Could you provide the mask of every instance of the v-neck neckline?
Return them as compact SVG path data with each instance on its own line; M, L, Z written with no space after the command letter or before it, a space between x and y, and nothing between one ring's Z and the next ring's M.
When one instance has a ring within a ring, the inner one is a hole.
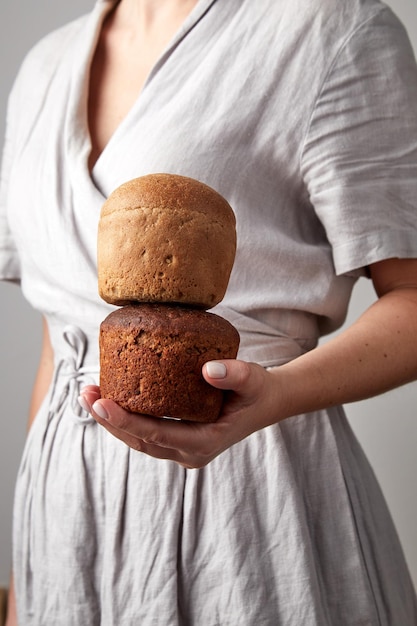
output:
M66 148L71 156L72 166L79 171L81 167L90 184L96 187L94 174L100 166L108 152L132 117L143 92L162 66L171 52L197 23L217 0L199 0L160 55L148 75L132 106L113 132L108 141L90 169L88 162L92 146L88 117L88 101L90 86L90 75L93 59L105 19L115 4L115 0L97 0L93 10L90 14L84 29L82 29L78 51L74 58L65 133L66 139ZM79 172L76 178L79 180Z

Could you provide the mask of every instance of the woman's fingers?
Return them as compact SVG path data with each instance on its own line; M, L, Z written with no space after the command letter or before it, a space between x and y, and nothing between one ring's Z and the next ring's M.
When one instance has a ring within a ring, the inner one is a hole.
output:
M81 406L91 414L101 426L117 438L136 451L145 453L157 458L173 460L185 467L201 467L205 465L220 452L223 444L221 435L215 436L211 424L194 423L164 418L157 418L126 411L114 402L108 399L101 399L99 388L89 386L82 389L79 399ZM215 438L220 444L214 444Z
M110 432L135 450L147 453L157 458L163 458L173 460L187 467L201 467L205 465L224 449L224 438L221 434L222 429L219 423L209 424L153 417L126 411L110 400L101 399L92 404L92 414L95 419Z
M155 457L173 460L185 467L202 467L227 448L236 443L262 426L262 418L266 408L265 397L271 397L267 390L270 377L259 365L233 360L208 362L203 369L203 377L212 385L226 391L222 413L217 421L211 424L154 417L128 412L111 400L100 397L100 387L90 385L84 388L80 395L80 402L104 428L133 449Z
M99 387L95 385L87 385L83 387L78 398L78 401L82 409L91 414L91 408L94 402L100 398L101 396Z

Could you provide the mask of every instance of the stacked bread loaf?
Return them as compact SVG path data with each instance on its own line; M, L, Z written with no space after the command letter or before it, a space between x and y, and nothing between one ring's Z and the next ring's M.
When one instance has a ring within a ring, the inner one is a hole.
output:
M210 385L202 377L202 366L206 361L236 357L239 344L239 333L227 320L207 311L223 300L234 261L236 249L235 215L228 202L212 188L192 178L169 174L153 174L127 181L112 193L102 207L98 232L98 279L100 296L107 302L119 306L102 323L100 329L100 386L103 397L111 398L127 410L160 417L164 416L211 423L219 417L224 393Z

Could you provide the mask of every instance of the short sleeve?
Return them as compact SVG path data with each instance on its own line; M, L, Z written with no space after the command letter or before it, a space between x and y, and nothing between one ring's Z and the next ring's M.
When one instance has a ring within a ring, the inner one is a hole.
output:
M20 264L17 250L9 227L8 218L8 205L7 201L8 193L8 184L10 172L12 165L12 137L10 117L11 117L11 99L10 97L6 125L6 131L2 157L0 181L0 280L20 281Z
M374 262L393 257L417 257L417 66L405 29L389 9L384 8L357 28L343 44L327 75L314 109L304 147L301 167L312 204L325 229L333 251L334 265L338 274L349 273Z

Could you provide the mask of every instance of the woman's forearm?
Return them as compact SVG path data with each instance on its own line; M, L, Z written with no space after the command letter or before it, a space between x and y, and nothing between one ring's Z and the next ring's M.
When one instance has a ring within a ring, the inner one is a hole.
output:
M52 347L50 342L49 333L46 320L43 320L43 332L41 356L32 392L29 412L28 429L30 428L42 402L45 397L52 379L54 366L54 357Z
M10 580L8 596L7 609L7 614L5 626L18 626L16 609L16 605L14 587L14 582L13 575L11 575Z
M277 377L284 401L284 406L278 404L280 418L359 400L373 396L416 379L417 375L417 289L404 287L393 290L385 294L362 315L353 325L330 341L272 372Z

